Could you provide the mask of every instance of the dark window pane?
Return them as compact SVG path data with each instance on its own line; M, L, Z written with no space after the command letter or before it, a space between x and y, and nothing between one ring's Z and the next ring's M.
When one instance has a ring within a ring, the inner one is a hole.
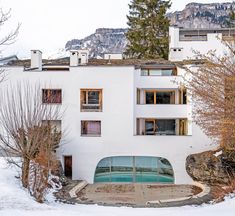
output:
M175 120L156 120L156 131L157 135L175 135Z
M154 92L146 92L146 104L154 104Z
M99 92L97 91L89 91L88 94L88 104L99 104Z
M187 104L187 97L186 88L183 92L183 104Z
M174 104L175 102L175 93L173 92L156 92L156 104Z
M148 135L154 135L155 134L154 127L154 121L145 121L145 134Z

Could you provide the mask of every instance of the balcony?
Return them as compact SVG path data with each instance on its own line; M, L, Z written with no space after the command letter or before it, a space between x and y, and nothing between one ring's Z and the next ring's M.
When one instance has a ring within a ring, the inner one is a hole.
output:
M152 105L146 104L142 104L144 105L136 105L136 109L135 116L137 118L186 118L189 116L190 112L190 108L188 105L184 104L150 104Z
M182 81L183 81L181 76L141 76L141 75L136 77L136 87L139 88L156 88L156 86L159 88L163 88L167 89L168 88L175 89L179 87L178 83Z
M151 118L137 118L136 125L136 134L139 135L153 136L168 135L173 136L177 135L184 136L188 135L188 120L186 119L172 119L168 118L164 119L157 118L159 119Z

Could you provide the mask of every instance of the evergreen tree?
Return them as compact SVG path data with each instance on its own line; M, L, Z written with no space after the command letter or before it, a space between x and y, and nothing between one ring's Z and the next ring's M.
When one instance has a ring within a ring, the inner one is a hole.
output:
M129 6L128 24L129 28L126 36L129 42L126 49L125 53L128 57L135 58L141 58L148 59L161 58L168 59L168 44L169 42L168 37L169 21L166 15L166 11L170 8L171 4L170 0L165 1L161 0L132 0Z

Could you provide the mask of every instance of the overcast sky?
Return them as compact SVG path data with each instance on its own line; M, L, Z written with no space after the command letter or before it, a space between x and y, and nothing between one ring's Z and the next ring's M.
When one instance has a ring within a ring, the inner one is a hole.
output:
M5 30L14 29L18 22L21 23L20 32L16 43L10 46L2 48L2 52L0 55L5 55L16 54L20 57L24 57L29 56L31 49L39 49L45 53L49 53L60 48L64 48L66 41L75 38L80 39L94 32L96 28L106 27L115 28L123 28L127 27L126 22L126 16L128 13L128 4L132 0L0 0L0 4L4 11L11 8L11 20L6 23L6 29L2 28L1 31L0 37L3 37ZM194 2L206 3L217 2L232 2L232 0L172 0L172 4L171 11L182 10L187 3Z

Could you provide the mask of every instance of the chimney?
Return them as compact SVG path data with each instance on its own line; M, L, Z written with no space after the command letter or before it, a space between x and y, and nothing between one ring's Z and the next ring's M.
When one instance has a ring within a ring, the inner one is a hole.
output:
M87 50L71 50L70 53L70 66L73 66L86 65L88 62L89 51Z
M42 69L42 52L39 50L31 50L31 68L37 69L37 70L41 71Z

